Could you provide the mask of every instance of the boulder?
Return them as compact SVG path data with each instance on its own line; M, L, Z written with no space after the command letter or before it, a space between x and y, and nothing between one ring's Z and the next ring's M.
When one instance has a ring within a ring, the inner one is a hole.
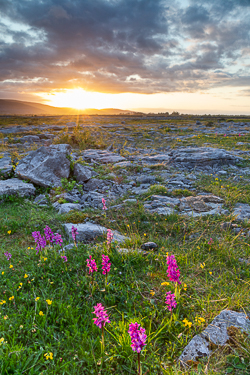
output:
M171 163L179 163L191 166L191 167L200 166L204 166L218 164L233 164L241 159L240 157L234 155L228 151L221 149L214 148L208 147L199 147L195 148L186 148L174 150L169 154L171 158Z
M35 187L30 183L26 183L16 178L12 178L14 179L3 180L5 181L0 181L0 196L10 196L14 195L22 197L27 197L31 196L35 194Z
M217 346L223 346L229 341L230 337L230 328L235 327L246 333L250 333L250 323L248 318L245 313L238 312L227 310L223 310L206 328L200 335L196 335L185 348L179 358L180 363L184 365L188 365L188 361L195 361L199 358L207 356L208 357L212 354L212 350L208 349L211 347L212 349L211 343Z
M2 176L6 177L10 175L13 169L11 158L9 153L4 153L0 155L0 176Z
M61 178L68 178L70 174L70 162L67 157L71 151L71 147L66 144L60 144L56 145L52 145L48 147L43 146L35 151L30 152L27 156L20 160L15 172L16 176L22 179L29 180L38 185L45 187L56 187L61 186Z
M77 163L75 163L74 166L74 175L77 181L77 182L82 183L87 182L92 177L92 173L91 169L81 164Z
M66 235L70 238L72 237L71 230L73 224L77 229L77 233L76 238L77 242L85 242L90 240L94 240L97 237L102 235L106 235L108 229L100 225L91 223L92 222L86 222L88 223L80 224L76 224L68 223L64 224L64 228L66 232ZM126 239L129 239L129 237L124 236L119 233L120 232L114 231L113 232L114 236L113 238L113 242L123 243Z

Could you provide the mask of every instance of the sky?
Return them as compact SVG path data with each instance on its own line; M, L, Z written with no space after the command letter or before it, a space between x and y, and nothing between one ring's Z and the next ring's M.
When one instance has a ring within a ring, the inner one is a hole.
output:
M61 107L86 108L115 108L135 110L190 113L250 114L250 0L43 0L0 0L0 98L39 102Z

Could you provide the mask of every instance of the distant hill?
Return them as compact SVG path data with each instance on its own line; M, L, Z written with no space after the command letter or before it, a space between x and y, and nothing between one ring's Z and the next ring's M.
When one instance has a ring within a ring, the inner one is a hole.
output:
M0 115L61 115L78 114L95 115L93 114L102 115L108 115L131 114L140 114L140 112L136 112L128 110L124 110L111 108L98 110L99 109L92 109L78 110L70 108L60 108L33 102L28 102L16 100L6 99L0 99Z

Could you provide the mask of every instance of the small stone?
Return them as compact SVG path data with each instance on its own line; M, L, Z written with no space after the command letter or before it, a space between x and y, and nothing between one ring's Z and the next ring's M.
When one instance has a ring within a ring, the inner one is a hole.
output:
M141 248L144 250L154 250L158 248L158 245L156 243L152 242L148 242L143 244L142 243Z
M232 223L230 222L224 222L220 224L220 228L223 230L227 230L232 228Z

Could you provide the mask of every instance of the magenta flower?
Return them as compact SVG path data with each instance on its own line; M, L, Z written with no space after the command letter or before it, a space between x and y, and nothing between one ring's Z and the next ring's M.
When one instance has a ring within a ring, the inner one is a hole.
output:
M57 233L54 235L54 240L55 244L59 244L61 247L63 242L61 235Z
M145 329L141 327L139 330L139 325L136 321L136 323L130 323L128 332L131 338L131 346L132 350L138 352L136 353L140 353L142 349L146 344L146 342L145 344L147 336L145 333Z
M103 275L107 275L110 271L111 267L111 263L109 263L110 260L108 256L102 255L102 265Z
M96 315L96 318L93 318L94 324L98 327L102 329L103 329L106 323L110 323L110 321L108 315L106 311L102 305L103 304L99 303L93 308L96 309L92 313Z
M68 261L66 256L61 256L61 258L62 258L64 263Z
M238 135L241 136L241 134Z
M37 250L36 254L40 253L38 252L40 251L46 247L46 240L44 236L41 236L41 235L40 231L36 231L32 233L32 235L35 241L36 245L36 250Z
M169 255L171 256L167 256L167 262L168 266L167 273L170 280L171 281L176 282L179 284L181 284L180 279L179 281L180 273L180 272L178 268L176 260L174 255Z
M106 203L106 201L103 197L102 200L103 208L101 209L106 210L107 210Z
M96 263L94 259L93 260L91 254L88 260L87 258L87 266L89 269L89 273L92 273L93 274L94 270L96 273L97 269Z
M113 237L113 234L111 230L109 228L107 231L107 244L110 245L112 241Z
M44 229L45 236L46 240L53 244L54 236L54 234L49 226L46 226Z
M175 294L172 294L171 291L170 291L166 293L166 300L165 302L167 305L168 310L172 313L172 309L175 308L176 308L177 304L175 298Z
M212 238L210 238L210 240L208 242L209 246L210 245L214 242Z
M77 228L72 225L72 228L71 229L73 241L76 242L76 234L80 234L77 232Z
M11 253L7 252L5 253L4 254L9 262L10 258L11 260L12 254Z

